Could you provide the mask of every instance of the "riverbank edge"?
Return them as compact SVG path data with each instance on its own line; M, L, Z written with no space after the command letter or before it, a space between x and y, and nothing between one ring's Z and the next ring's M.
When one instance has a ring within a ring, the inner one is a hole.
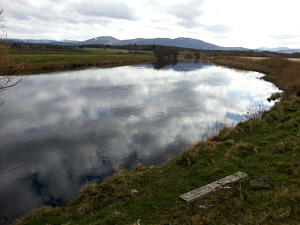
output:
M77 196L64 206L55 208L49 207L44 207L35 211L17 224L35 224L39 223L58 224L66 223L75 224L133 224L140 219L142 224L228 224L238 221L242 224L281 223L296 224L300 217L300 194L299 190L300 182L298 177L300 173L299 166L299 153L300 97L290 97L290 101L282 101L275 104L269 111L265 112L262 118L254 118L239 124L233 128L224 128L216 135L210 136L207 141L200 141L191 149L182 149L182 154L175 158L171 157L163 166L143 166L137 163L132 171L126 171L120 170L101 184L88 184L80 190ZM248 173L249 177L244 184L241 196L234 198L227 198L220 201L221 196L215 195L203 202L218 204L217 209L195 215L191 214L188 206L178 200L179 195L240 170ZM249 180L266 174L271 177L271 189L257 189L250 187ZM137 196L133 197L129 192L134 189L138 190Z
M238 57L214 57L210 59L214 64L231 68L242 70L246 70L259 72L264 74L265 75L261 78L263 79L274 84L280 89L282 90L284 88L283 85L279 72L275 69L267 66L257 64L250 62L254 60ZM243 59L241 60L236 60L238 59Z
M75 70L88 68L95 67L107 68L121 66L133 65L145 63L152 63L156 62L156 59L150 58L151 59L131 60L105 60L96 62L74 63L67 63L51 64L41 65L33 67L30 65L26 65L21 69L25 72L21 72L20 75L32 75L42 73L46 73L59 72L69 70Z

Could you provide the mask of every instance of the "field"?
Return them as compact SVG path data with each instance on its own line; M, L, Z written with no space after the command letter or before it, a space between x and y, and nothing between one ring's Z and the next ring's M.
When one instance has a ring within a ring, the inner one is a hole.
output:
M300 63L300 58L288 58L290 61Z
M239 57L242 58L254 60L260 60L267 59L267 57ZM288 59L290 61L300 63L300 58L285 58Z
M106 49L102 48L84 48L84 51L91 52L89 53L105 54L128 54L129 52L128 50L124 49L120 49L104 48ZM152 55L153 54L152 51L141 51L141 53L148 54Z
M69 69L80 67L114 65L139 63L144 62L155 61L156 59L153 55L148 52L142 52L142 54L137 54L135 53L129 54L128 51L117 49L76 49L72 51L27 51L18 51L14 50L10 52L11 58L13 58L16 65L22 65L22 68L21 72L12 70L10 72L12 74L30 74L42 72L48 72ZM17 67L13 65L9 65L9 68L5 68L2 69L8 72L10 67L11 68Z

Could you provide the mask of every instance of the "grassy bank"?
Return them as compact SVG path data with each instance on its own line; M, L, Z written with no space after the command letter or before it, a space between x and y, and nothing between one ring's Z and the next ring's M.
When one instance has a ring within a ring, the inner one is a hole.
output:
M7 71L8 75L12 75L17 72L12 68L22 65L22 71L18 70L19 73L28 74L32 74L36 73L58 71L75 68L82 67L97 66L129 64L139 63L153 61L157 59L152 55L147 52L143 52L146 54L128 54L128 51L124 52L123 50L111 49L102 50L92 49L86 49L82 50L78 49L77 51L66 52L52 51L18 51L14 50L10 52L11 57L14 65L7 65L0 69L3 71Z
M64 206L54 208L46 207L38 209L23 219L17 224L136 224L139 219L141 224L299 224L300 218L300 97L294 97L289 101L278 102L270 111L264 113L262 118L253 118L246 122L240 123L234 128L224 127L217 136L211 137L206 141L199 142L191 149L186 150L177 158L171 158L163 166L148 166L136 165L132 171L120 171L104 181L101 185L89 184L82 188L76 197ZM220 190L204 198L201 203L216 206L211 210L192 214L189 206L178 199L179 195L229 175L238 171L243 171L250 176L243 182L241 195L236 197L230 196L231 190ZM266 189L251 188L249 181L264 175L270 175L270 188ZM132 189L140 191L136 197L132 197L130 193Z

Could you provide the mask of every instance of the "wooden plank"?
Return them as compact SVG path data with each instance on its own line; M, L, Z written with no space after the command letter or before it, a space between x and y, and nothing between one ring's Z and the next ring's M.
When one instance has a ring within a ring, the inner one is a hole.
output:
M206 185L194 190L184 194L178 197L188 203L191 203L200 199L214 191L221 189L231 184L233 184L240 181L248 176L246 173L240 172L238 172L221 179L214 182Z

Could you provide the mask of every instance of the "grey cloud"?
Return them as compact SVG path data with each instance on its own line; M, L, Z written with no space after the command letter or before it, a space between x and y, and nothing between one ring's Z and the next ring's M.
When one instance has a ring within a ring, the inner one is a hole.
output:
M172 29L167 27L157 26L149 26L152 28L164 31L172 31Z
M87 39L92 37L82 31L89 31L92 33L99 29L109 27L116 20L127 20L131 21L136 20L136 13L132 5L117 1L105 1L101 2L93 0L94 1L52 1L48 0L42 1L36 1L33 3L29 1L15 0L14 1L4 0L3 9L4 7L5 17L9 30L7 30L9 38L28 38L64 39L78 39L78 37Z
M128 4L117 1L104 1L100 2L95 0L91 1L88 2L84 1L83 1L79 3L73 3L71 7L74 12L76 12L82 16L105 17L115 19L136 20L136 14L134 8L129 7Z
M21 19L27 19L34 18L47 21L56 20L62 19L72 21L77 21L83 18L77 18L82 16L87 17L104 17L108 18L117 19L133 20L136 18L134 8L129 7L128 4L117 1L98 1L94 0L86 1L66 1L49 1L51 0L44 1L40 4L35 4L33 5L28 2L24 1L17 0L12 3L8 4L3 4L8 6L6 10L9 15L14 18ZM88 22L93 23L98 21L90 21Z
M288 39L292 39L297 37L300 38L298 36L294 35L288 35L284 34L286 35L269 35L270 37L278 39L284 39L284 40Z
M164 23L169 24L174 24L184 28L193 28L201 26L200 19L200 18L203 14L202 6L206 0L196 1L198 0L190 0L186 1L174 2L173 1L166 4L164 2L156 1L151 2L151 5L164 16ZM151 22L156 23L161 23L162 21L157 18L153 18L152 17Z
M197 19L198 17L202 15L201 9L190 5L180 5L169 9L168 12L171 14L184 21L193 21Z
M203 26L198 22L196 21L190 21L184 20L177 23L177 24L182 27L190 29L199 27Z
M206 26L205 25L205 29L213 33L221 34L225 33L229 33L231 30L230 26L223 24L214 24L216 25Z
M270 35L268 36L275 40L278 44L276 44L280 47L287 46L296 46L293 48L300 48L299 39L299 35Z
M57 20L57 19L62 17L64 13L61 13L59 9L60 9L59 5L53 4L53 2L49 1L45 1L44 4L34 6L25 1L16 0L9 4L4 4L8 7L4 9L6 14L10 17L8 18L24 20L37 19L41 21L46 21Z
M206 1L194 1L193 0L186 2L182 2L178 4L171 5L167 10L166 8L167 13L172 15L179 19L178 25L183 27L186 28L194 28L198 26L201 26L200 19L199 19L203 14L203 12L201 8L202 4Z

